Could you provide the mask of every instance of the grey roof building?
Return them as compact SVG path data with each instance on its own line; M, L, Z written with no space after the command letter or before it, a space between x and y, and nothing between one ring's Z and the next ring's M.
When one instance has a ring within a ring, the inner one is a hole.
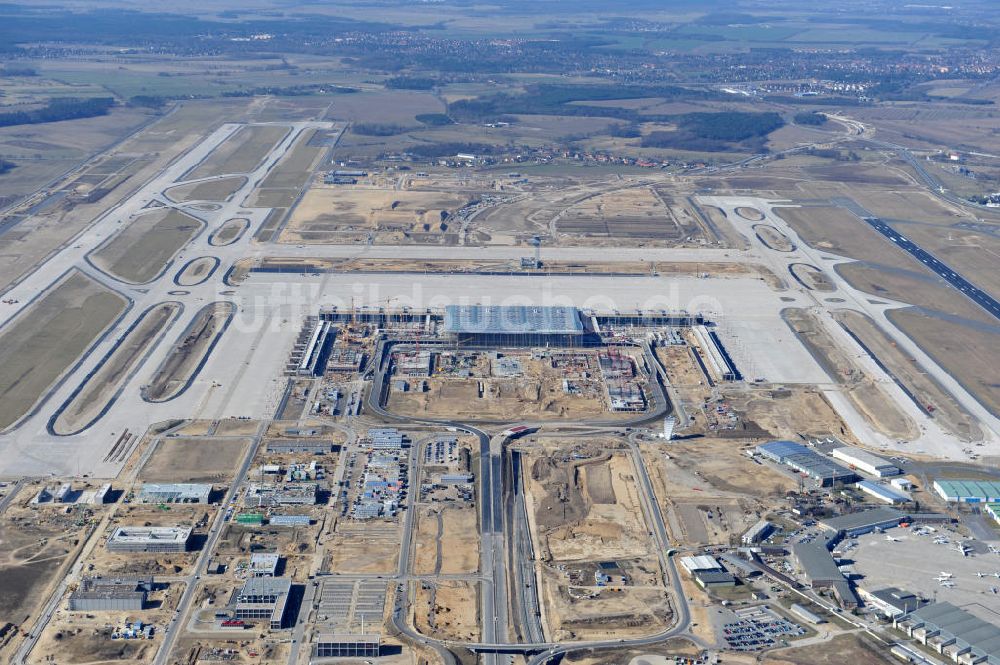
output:
M813 588L828 588L832 590L841 606L846 608L857 607L860 602L852 586L840 570L828 548L831 541L819 541L808 543L797 543L791 547L792 554L808 585Z
M905 518L906 514L889 507L880 507L872 509L821 520L820 523L824 528L837 534L852 537L879 529L895 527Z
M212 484L182 483L143 483L138 496L138 501L142 503L208 503L212 488Z
M170 553L187 551L192 533L192 527L154 527L128 526L115 528L107 542L107 551L118 553Z
M889 587L872 591L859 589L859 593L866 603L888 618L899 616L913 611L928 603L914 594L895 587Z
M599 336L592 330L588 334L579 311L575 307L561 306L450 305L446 307L442 330L461 344L476 345L540 345L575 346L598 340Z
M893 620L893 626L957 663L968 664L988 663L992 665L1000 664L1000 627L989 623L966 611L946 602L940 602L927 605Z
M271 630L278 630L284 627L288 606L288 602L291 585L289 578L269 577L252 577L247 579L237 594L234 614L234 618L244 620L268 620Z
M83 579L77 589L69 595L68 606L69 611L140 611L145 608L147 593L153 589L153 577L136 577L108 578L95 577Z

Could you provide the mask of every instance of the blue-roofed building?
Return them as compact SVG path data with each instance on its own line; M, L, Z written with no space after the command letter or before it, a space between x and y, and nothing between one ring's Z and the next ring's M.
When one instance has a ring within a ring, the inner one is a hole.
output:
M838 482L845 483L855 482L859 478L854 472L832 461L826 457L800 444L790 441L774 441L756 446L756 453L775 462L786 465L820 482L821 486L831 486Z

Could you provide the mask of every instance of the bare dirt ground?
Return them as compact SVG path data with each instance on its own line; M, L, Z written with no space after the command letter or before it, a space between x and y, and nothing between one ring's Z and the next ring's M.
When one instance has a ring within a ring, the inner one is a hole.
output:
M916 424L898 408L891 398L878 386L874 379L861 369L841 348L822 326L815 316L805 310L790 308L783 311L783 317L813 356L829 375L841 385L844 393L873 428L890 437L898 439L913 439L919 434Z
M758 224L753 227L756 234L764 244L775 251L786 252L794 251L795 246L788 237L775 227L767 224Z
M862 634L846 634L835 636L829 641L802 647L794 647L773 652L763 658L765 665L839 665L843 663L887 664L898 662L887 651L879 649L871 641L865 640Z
M277 143L289 133L288 127L272 126L244 126L219 146L204 160L185 175L186 179L195 179L221 175L251 172L269 153Z
M6 326L0 337L0 429L8 426L24 415L55 381L69 368L100 333L104 330L124 311L126 304L124 299L78 271L74 271Z
M733 543L767 510L781 500L785 491L796 488L791 478L755 463L743 454L742 447L736 440L697 439L670 445L668 449L655 444L642 447L655 491L663 509L672 541L683 546Z
M235 438L197 437L171 437L157 440L156 448L140 472L140 477L143 481L156 482L189 482L214 483L227 482L231 477L250 440Z
M85 380L83 387L71 400L53 424L53 430L60 434L68 434L78 431L98 417L142 359L145 352L178 312L179 306L173 303L163 303L148 311L137 325L121 339L112 353L96 372Z
M469 202L465 196L446 192L436 192L315 187L308 191L297 206L279 240L284 243L329 242L343 232L370 231L403 233L418 232L445 233L448 229L447 217Z
M477 572L479 565L479 543L477 527L477 510L472 506L461 506L436 505L419 507L413 568L416 574L460 574Z
M397 524L381 522L375 523L364 523L341 519L338 523L333 537L328 544L329 559L328 565L331 572L389 574L396 572L399 550L400 531Z
M214 257L206 256L192 260L183 267L182 271L177 274L176 280L179 286L193 286L201 283L207 279L215 269L218 260Z
M235 242L245 233L248 228L250 223L248 219L242 218L235 218L226 221L209 239L209 243L214 246L223 246L231 244Z
M823 271L813 266L807 264L797 263L791 265L789 268L792 275L804 284L807 288L821 292L832 292L836 290L828 275Z
M201 222L177 210L163 209L144 213L132 221L92 254L91 258L102 269L128 282L139 284L146 283L158 276L183 246L200 231L203 226Z
M170 353L156 370L148 384L143 387L143 397L149 401L160 402L174 398L186 388L189 381L197 374L215 342L224 331L226 323L235 309L235 305L228 302L220 302L207 305L199 313L188 329L176 343Z
M647 634L665 626L671 615L666 590L660 585L659 566L644 520L631 460L608 440L586 440L576 443L542 438L523 450L528 507L541 568L542 594L549 633L554 639L596 639ZM630 582L626 587L612 589L596 587L591 569L600 561L616 561L628 571ZM580 574L572 572L581 566L591 572Z
M476 641L479 637L478 602L478 586L467 582L453 581L443 581L434 583L419 583L414 603L415 628L421 633L439 639L450 639L468 641Z

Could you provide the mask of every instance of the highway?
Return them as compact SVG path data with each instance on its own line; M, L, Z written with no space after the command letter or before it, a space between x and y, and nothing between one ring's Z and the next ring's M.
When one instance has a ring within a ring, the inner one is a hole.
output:
M512 588L512 605L517 609L516 619L519 633L522 641L532 643L544 643L544 631L541 618L534 553L523 489L523 472L521 466L521 454L515 450L510 450L510 481L505 503L509 528L509 569L514 577Z
M899 248L907 252L945 280L952 286L996 318L1000 320L1000 302L974 285L930 253L911 240L902 235L880 219L873 217L863 217L864 221L895 244Z

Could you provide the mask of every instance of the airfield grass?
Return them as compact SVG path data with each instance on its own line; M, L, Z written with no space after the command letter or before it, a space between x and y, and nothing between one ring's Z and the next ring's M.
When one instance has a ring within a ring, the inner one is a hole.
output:
M316 133L314 129L302 133L294 147L270 171L258 190L249 197L254 206L274 208L293 206L302 190L310 180L317 162L326 149L321 145L312 145L312 140Z
M887 312L888 317L910 337L944 369L960 383L995 416L1000 417L1000 385L995 380L995 375L987 369L1000 366L1000 334L995 326L971 324L964 326L953 319L912 308Z
M164 193L172 200L177 202L198 201L204 200L222 202L229 198L245 184L247 178L240 176L225 178L204 182L180 185L170 188Z
M126 308L125 299L79 272L74 272L29 307L0 333L0 429L8 427L31 409L35 403L76 360L102 331L108 327Z
M179 211L171 210L155 210L140 216L117 234L93 255L94 261L109 272L127 282L138 284L149 282L160 274L178 251L195 236L202 226L201 222Z
M215 232L209 237L209 244L213 246L224 246L229 245L239 240L249 227L249 220L245 218L234 218L228 220Z
M143 358L144 354L178 312L180 306L175 303L162 303L144 314L140 322L120 340L116 348L96 372L86 380L81 390L72 399L52 425L56 434L69 435L81 430L93 422L111 400Z
M277 143L283 139L289 132L288 126L272 126L248 125L243 127L217 147L201 163L185 174L185 179L195 179L229 174L246 173L253 171L265 158Z
M207 482L218 483L230 478L250 440L241 438L179 437L158 440L154 451L140 473L140 479L149 482Z

